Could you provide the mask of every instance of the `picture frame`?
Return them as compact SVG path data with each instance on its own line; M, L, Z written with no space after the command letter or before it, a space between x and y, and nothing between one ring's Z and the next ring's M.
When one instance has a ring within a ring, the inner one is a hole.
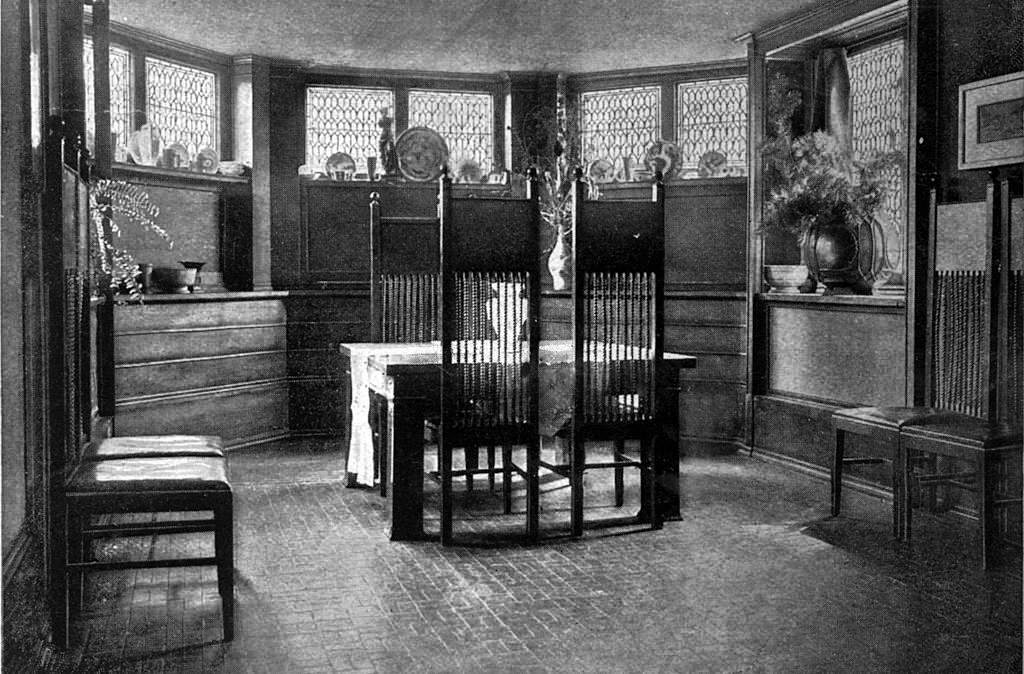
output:
M971 170L1024 162L1024 71L963 84L959 88L958 143L958 170Z

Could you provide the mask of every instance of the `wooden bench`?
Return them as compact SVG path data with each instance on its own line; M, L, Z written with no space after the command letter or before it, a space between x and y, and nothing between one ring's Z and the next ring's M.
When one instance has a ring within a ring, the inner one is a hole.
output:
M222 606L224 641L231 641L234 635L233 498L220 439L212 436L135 436L107 439L90 445L64 486L64 521L66 548L63 595L65 620L70 620L71 610L78 608L81 596L81 580L87 572L100 570L192 566L216 566ZM206 556L149 560L99 561L92 559L91 544L95 539L194 533L211 531L214 535L214 555ZM119 522L110 515L211 512L212 517L169 521ZM65 623L65 642L69 632Z

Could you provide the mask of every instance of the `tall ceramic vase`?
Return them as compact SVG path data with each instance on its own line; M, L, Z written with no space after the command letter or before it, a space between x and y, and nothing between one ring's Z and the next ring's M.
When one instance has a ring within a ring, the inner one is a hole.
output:
M555 242L548 259L548 268L553 280L553 290L562 291L568 288L571 271L570 233L565 225L560 224L557 230Z

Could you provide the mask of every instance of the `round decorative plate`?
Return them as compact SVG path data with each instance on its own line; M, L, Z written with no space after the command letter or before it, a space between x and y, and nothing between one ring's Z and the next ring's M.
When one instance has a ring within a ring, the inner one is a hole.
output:
M336 152L329 157L325 163L325 170L328 176L336 177L336 179L340 179L340 174L347 173L355 174L356 168L356 164L353 158L349 154L342 152Z
M664 140L659 140L648 147L645 154L644 163L652 172L661 171L663 180L668 180L678 165L678 148L674 143Z
M137 164L147 166L155 166L161 155L161 138L158 128L145 124L130 136L127 149L130 157Z
M597 159L590 163L587 170L587 176L596 183L609 183L613 181L614 177L614 168L613 163L605 159Z
M721 153L713 150L704 153L699 159L698 164L698 175L701 177L721 177L727 175L727 158Z
M444 140L437 132L425 127L411 127L402 133L398 138L395 145L400 171L408 180L419 181L427 181L435 179L440 176L442 168L448 160L448 148Z
M206 173L217 173L219 162L219 154L213 149L208 147L202 149L197 153L195 163L197 170Z

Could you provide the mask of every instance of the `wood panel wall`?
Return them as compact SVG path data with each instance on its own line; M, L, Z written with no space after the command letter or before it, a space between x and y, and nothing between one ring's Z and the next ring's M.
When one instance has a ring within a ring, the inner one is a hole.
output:
M143 305L120 305L115 312L115 413L114 430L117 435L180 433L220 435L230 447L282 437L289 432L289 396L286 306L280 298L241 299L241 294L226 302L222 295L201 301L155 296L149 297Z

